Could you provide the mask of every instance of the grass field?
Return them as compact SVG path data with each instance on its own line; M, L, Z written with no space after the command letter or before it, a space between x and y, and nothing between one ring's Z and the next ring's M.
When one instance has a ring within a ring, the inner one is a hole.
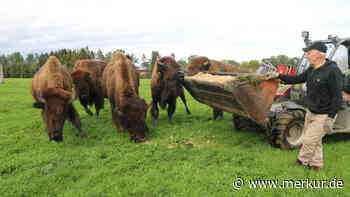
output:
M263 133L244 131L235 131L232 126L231 115L226 113L223 120L215 121L206 121L211 114L211 108L196 102L189 94L187 97L192 115L187 115L180 99L172 124L168 122L165 111L161 111L158 129L151 129L148 143L136 144L130 142L127 134L118 134L112 125L108 103L99 118L88 116L76 100L75 105L79 111L84 129L92 136L98 136L94 139L80 139L74 135L75 129L67 122L64 129L64 139L62 143L49 142L38 110L31 107L33 101L29 91L30 79L8 79L0 87L0 196L6 197L53 196L79 197L144 196L254 196L350 196L350 140L344 140L344 136L327 136L324 148L325 168L318 173L301 167L290 165L295 161L298 151L284 151L270 147ZM308 180L335 180L343 180L343 188L317 188L300 189L297 181ZM249 188L249 180L278 180L281 185L283 180L294 180L296 188ZM141 96L150 102L150 93L149 80L142 80ZM241 178L245 181L239 190L233 188L233 181L237 178ZM151 125L150 115L147 122Z

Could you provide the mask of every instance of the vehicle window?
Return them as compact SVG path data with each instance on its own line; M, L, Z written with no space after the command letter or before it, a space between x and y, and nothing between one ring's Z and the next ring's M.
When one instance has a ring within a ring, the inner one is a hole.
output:
M347 70L349 66L348 61L348 49L344 45L340 45L336 51L332 59L332 60L336 62L338 66L341 70L343 72Z
M298 71L297 73L299 74L305 71L306 71L309 66L309 61L306 59L305 54L304 54L301 60L300 67L299 65Z
M335 49L335 45L333 44L326 44L327 48L327 51L326 58L330 58L330 56L334 50Z

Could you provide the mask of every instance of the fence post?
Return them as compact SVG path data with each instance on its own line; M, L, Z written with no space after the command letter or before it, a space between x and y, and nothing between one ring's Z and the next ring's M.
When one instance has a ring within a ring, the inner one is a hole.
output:
M4 77L3 70L3 66L0 62L0 84L4 83Z

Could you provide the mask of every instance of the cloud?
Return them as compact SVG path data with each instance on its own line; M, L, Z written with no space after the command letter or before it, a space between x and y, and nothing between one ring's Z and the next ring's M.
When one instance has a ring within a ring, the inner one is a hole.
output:
M303 1L277 1L273 0L257 1L250 0L226 1L221 0L200 2L180 0L176 1L113 1L81 0L71 1L63 0L54 2L39 0L30 2L14 0L4 2L0 11L0 53L7 53L18 51L25 53L46 51L63 48L78 48L88 46L92 49L101 49L105 51L121 48L140 55L144 53L149 54L153 50L159 50L161 54L168 55L173 52L179 57L186 57L193 54L204 55L217 59L234 59L239 61L257 59L274 55L285 54L291 56L299 56L304 43L300 36L302 30L311 30L311 37L319 39L326 38L328 34L337 34L341 36L350 36L350 21L347 15L350 3L344 0L330 2L321 0Z

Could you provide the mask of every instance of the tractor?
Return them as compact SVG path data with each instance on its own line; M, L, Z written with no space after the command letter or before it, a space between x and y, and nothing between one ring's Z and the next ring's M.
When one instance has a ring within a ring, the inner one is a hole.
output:
M263 127L244 117L237 115L233 115L233 121L236 129L241 130L251 129L253 127L265 130L269 138L269 141L272 146L284 149L295 149L301 147L302 143L301 138L303 130L306 111L304 104L304 99L306 91L306 84L298 84L296 85L282 85L277 91L274 102L268 115L268 123ZM329 35L327 39L314 41L310 40L309 36L309 32L305 31L302 34L306 46L310 45L314 42L322 42L326 44L328 48L326 56L329 59L335 61L344 75L344 89L349 82L350 74L349 70L350 66L350 38L340 38L336 36ZM264 63L261 69L257 70L261 73L268 72L274 69L283 74L297 75L303 72L309 67L309 63L306 59L304 54L297 66L291 66L281 65L275 66L270 64ZM333 131L328 134L339 133L350 133L350 102L343 99L342 109L339 111L334 124ZM265 68L271 68L270 70Z
M205 104L220 110L232 113L233 121L236 130L256 130L266 132L271 145L283 149L294 149L299 148L302 144L301 138L303 130L306 111L304 104L304 99L306 92L306 84L288 85L280 84L279 79L272 79L270 75L271 71L277 71L284 74L296 75L302 73L309 67L309 63L303 54L300 62L294 65L273 65L268 62L263 62L263 65L258 69L256 73L224 73L226 72L213 73L205 72L199 73L194 76L186 76L186 73L179 73L179 78L184 86L188 91L197 101ZM302 36L307 47L314 42L323 42L329 47L326 55L328 59L335 61L342 72L344 76L345 92L350 92L350 73L348 71L350 67L350 38L340 38L336 36L329 35L327 39L314 41L310 40L309 32L303 31ZM341 110L337 114L333 130L330 134L350 132L350 99L344 99Z

